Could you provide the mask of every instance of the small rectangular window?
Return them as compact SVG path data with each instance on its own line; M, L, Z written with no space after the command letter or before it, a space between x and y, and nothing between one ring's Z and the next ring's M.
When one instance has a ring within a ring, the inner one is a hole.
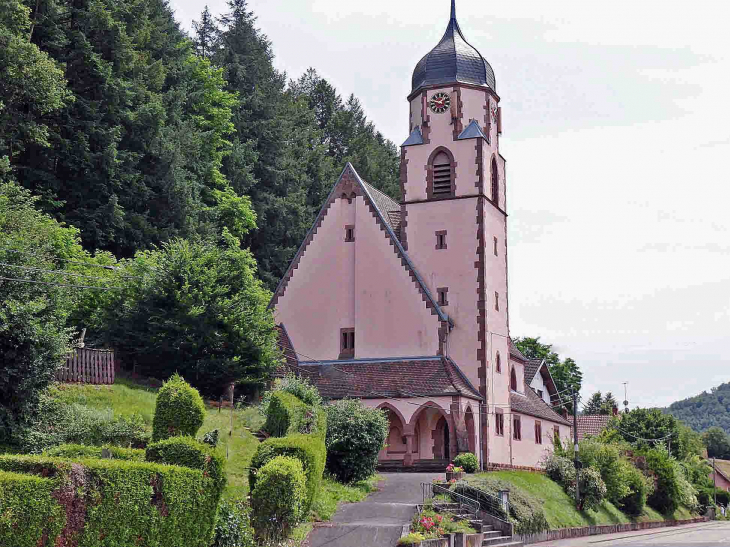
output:
M355 339L355 332L354 328L341 328L340 331L340 353L339 358L350 358L354 357Z
M436 249L439 250L443 249L447 249L447 245L446 240L447 231L439 231L435 232L436 238Z
M348 225L346 226L345 227L345 242L354 242L355 240L355 227L352 225Z
M521 420L519 416L515 416L513 420L513 438L516 440L521 440Z
M537 420L535 423L535 440L536 444L542 444L542 438L541 423Z
M500 436L504 436L504 417L503 413L498 409L495 415L495 431L496 435Z
M554 426L554 432L553 434L555 439L560 439L560 435L559 426Z
M537 390L537 394L542 400L543 396L543 391L541 390Z
M438 299L438 303L440 306L444 306L448 305L447 295L448 291L448 288L439 288L437 289Z
M494 237L494 256L498 256L498 241L497 237Z
M495 291L494 296L495 294L495 310L498 311L499 311L499 293Z

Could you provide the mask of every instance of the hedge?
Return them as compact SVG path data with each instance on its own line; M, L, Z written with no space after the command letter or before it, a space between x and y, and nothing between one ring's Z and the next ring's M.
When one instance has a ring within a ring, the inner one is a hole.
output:
M18 547L34 547L43 546L43 537L54 538L59 535L66 521L62 508L52 496L57 483L50 479L29 475L25 475L0 471L0 545ZM47 541L45 545L49 546L53 544Z
M43 455L50 457L69 459L76 459L91 458L102 459L102 450L108 450L111 454L111 459L117 460L138 461L145 461L145 449L130 449L111 446L102 447L70 444L66 444L46 450Z
M3 527L0 532L0 545L23 545L14 538L9 544L2 534L22 527L28 545L40 547L64 544L85 547L143 545L147 547L206 547L210 544L220 492L213 480L197 469L143 462L101 459L80 459L73 461L34 456L0 456L0 470L24 475L5 474L11 484L3 488L16 492L29 483L40 495L19 500L18 506L23 516L3 511ZM38 513L53 515L60 512L62 526L57 526L52 518L38 522L26 522L20 520L33 518L27 506L39 503ZM27 482L44 476L46 482Z
M320 490L326 458L326 451L324 440L318 435L295 434L280 438L270 438L260 444L252 459L249 475L250 491L254 490L256 483L258 470L277 456L287 456L295 458L301 462L306 476L307 495L304 510L307 515Z
M305 509L306 495L306 482L301 461L293 457L277 456L267 463L258 471L258 479L251 495L253 512L252 519L257 536L267 542L278 540L287 536L292 527L299 523L307 513Z
M153 427L152 440L156 441L175 436L187 436L194 437L203 423L205 416L205 407L202 398L196 389L192 387L179 375L175 373L160 389L157 396Z
M149 445L146 450L146 461L156 463L181 466L201 470L205 476L212 480L215 487L221 494L226 484L226 477L224 471L224 459L220 454L209 446L189 437L174 437Z

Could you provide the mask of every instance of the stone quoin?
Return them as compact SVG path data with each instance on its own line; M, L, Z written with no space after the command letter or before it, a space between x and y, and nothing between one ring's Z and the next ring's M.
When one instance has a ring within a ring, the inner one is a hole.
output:
M408 137L401 147L401 202L394 201L359 176L354 166L347 163L271 299L286 359L284 367L310 379L325 398L358 397L367 405L387 410L391 432L379 460L394 467L445 464L461 452L474 452L483 467L536 467L552 448L554 435L570 439L570 422L552 409L561 402L546 365L527 360L511 342L509 328L506 161L499 153L502 118L494 71L488 62L463 36L452 0L451 13L443 39L415 66L409 103Z

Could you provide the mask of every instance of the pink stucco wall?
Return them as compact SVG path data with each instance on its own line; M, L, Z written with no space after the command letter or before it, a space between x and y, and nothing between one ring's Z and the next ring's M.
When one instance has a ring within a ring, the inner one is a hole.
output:
M279 298L275 310L276 320L285 324L294 347L302 360L337 359L340 351L339 329L355 327L356 331L355 357L391 357L436 355L438 348L438 321L426 307L415 285L367 207L363 197L358 197L350 203L345 199L337 199L330 207L314 238L307 248L289 282L284 295ZM355 242L344 242L346 225L355 225Z

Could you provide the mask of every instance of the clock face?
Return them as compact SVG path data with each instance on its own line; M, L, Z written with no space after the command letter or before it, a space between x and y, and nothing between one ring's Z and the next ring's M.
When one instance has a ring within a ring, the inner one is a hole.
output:
M443 92L440 92L433 95L430 100L429 104L430 108L433 112L438 114L443 113L450 108L450 99L449 95Z

